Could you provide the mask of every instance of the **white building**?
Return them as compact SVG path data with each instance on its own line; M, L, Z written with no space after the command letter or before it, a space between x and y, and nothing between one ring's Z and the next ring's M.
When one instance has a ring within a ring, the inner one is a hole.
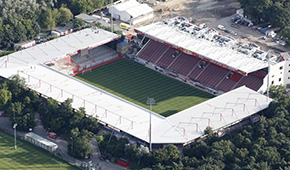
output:
M50 152L53 152L57 150L58 146L58 145L53 142L50 141L34 133L30 132L26 134L25 133L24 139L37 146Z
M290 89L290 52L284 52L286 53L282 53L281 55L283 58L285 62L284 69L284 85L286 85L287 89Z
M51 33L53 35L61 36L66 35L70 33L72 33L73 29L73 27L71 26L66 26L61 28L60 28L56 30L52 30Z
M112 14L113 12L113 16L114 18L133 25L144 21L149 19L153 18L154 14L153 13L153 9L146 4L140 4L135 0L128 0L114 5L109 8L109 13Z
M36 41L34 40L30 40L23 42L14 44L14 47L17 48L17 47L22 48L26 48L31 47L36 44Z

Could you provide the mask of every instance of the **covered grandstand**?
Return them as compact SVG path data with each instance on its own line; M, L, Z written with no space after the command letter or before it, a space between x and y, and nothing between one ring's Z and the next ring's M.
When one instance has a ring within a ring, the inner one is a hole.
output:
M61 37L57 37L56 39L42 43L26 49L22 49L14 53L0 58L0 69L7 68L12 68L26 66L30 66L41 63L42 64L46 64L59 59L66 58L68 64L70 60L69 57L73 55L78 54L79 51L83 49L91 49L103 45L107 43L121 38L121 36L107 31L105 30L99 29L96 27L92 27L75 32Z
M53 69L45 64L57 59L77 54L79 50L98 46L121 37L117 35L103 30L96 32L92 29L85 29L80 32L76 32L66 36L20 51L4 57L0 58L0 75L5 78L9 78L12 75L17 74L25 79L27 87L38 92L45 97L51 97L60 102L62 102L68 98L74 99L72 105L76 110L80 107L84 107L88 115L97 116L101 123L130 135L142 141L149 142L149 120L150 112L146 109L125 100L79 80ZM250 116L267 108L271 99L259 93L244 86L236 89L200 104L173 115L166 118L153 112L152 115L152 144L166 144L170 143L177 144L187 144L202 136L206 127L209 126L217 131L237 123ZM182 55L187 56L187 54L180 53L175 50L170 50L175 56ZM166 64L167 61L160 59L158 62ZM175 66L168 64L169 67L175 68ZM209 63L202 66L208 67Z
M202 26L191 24L183 17L175 17L177 18L168 19L161 22L154 23L135 29L136 32L150 38L138 53L136 57L138 62L145 63L158 70L172 74L186 82L205 89L216 94L220 94L245 85L253 90L262 92L266 90L267 86L265 86L266 78L268 74L268 65L276 65L283 60L281 57L270 54L258 48L251 46L251 44L244 45L234 39L235 38L221 36L216 30L208 27L204 24ZM281 83L281 81L275 84Z

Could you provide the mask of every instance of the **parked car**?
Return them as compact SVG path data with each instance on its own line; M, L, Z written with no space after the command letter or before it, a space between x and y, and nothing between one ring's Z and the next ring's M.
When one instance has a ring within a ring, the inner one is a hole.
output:
M265 36L262 37L263 40L267 40L267 37Z
M225 27L222 25L218 25L218 29L223 30L225 30Z
M231 32L227 29L225 29L224 32L229 33Z
M237 36L237 32L233 31L231 31L231 34Z

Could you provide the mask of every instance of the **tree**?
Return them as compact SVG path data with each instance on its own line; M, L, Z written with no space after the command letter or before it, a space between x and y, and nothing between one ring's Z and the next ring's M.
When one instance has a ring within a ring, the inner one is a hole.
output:
M77 18L73 21L73 26L74 28L78 28L83 27L85 23L84 20Z
M50 29L50 30L54 28L56 25L56 19L58 19L57 16L58 18L57 10L56 12L57 8L56 10L51 10L50 8L48 9L43 13L42 13L40 17L41 21L41 25L43 29Z
M204 156L206 156L206 155L209 151L209 147L205 141L201 141L201 142L196 143L189 147L184 148L183 151L184 155L187 156L191 157L195 157L199 159L200 159Z
M14 121L13 123L15 123L16 118L22 116L22 112L24 108L24 107L21 102L14 102L16 103L12 103L10 107L8 112L9 114L10 119Z
M78 158L86 158L92 156L93 152L93 150L90 144L92 139L93 135L92 133L86 130L82 130L80 133L78 128L74 128L76 129L71 130L71 137L68 144L68 153L72 156Z
M207 135L209 136L207 137L212 137L213 136L213 132L212 127L208 127L210 126L206 127L205 131L204 129L204 134Z
M36 33L34 29L33 28L33 24L32 20L23 20L23 24L25 27L26 31L26 35L27 39L33 39L36 35Z
M158 150L154 152L153 151L153 156L156 162L157 163L161 163L163 165L173 165L173 162L179 162L179 161L181 157L179 152L176 146L175 146L171 144L169 145L167 145L164 150Z
M84 117L85 116L82 112L78 111L76 111L70 119L69 124L70 129L72 129L76 127L79 127L79 125L81 121Z
M44 10L48 8L52 8L56 5L57 1L58 0L37 0L38 4L40 5L43 10Z
M41 29L41 28L38 22L34 21L33 22L33 23L32 27L35 32L35 35L38 35L40 33Z
M78 126L82 129L89 130L94 133L97 133L98 131L98 122L97 118L96 118L92 116L84 116L82 120L80 122Z
M1 42L2 46L2 47L6 47L9 48L13 47L13 43L17 41L15 41L15 36L11 30L13 30L13 27L11 25L7 24L6 24L4 25L3 26L3 33L5 36L3 37L3 41Z
M14 25L14 30L15 42L19 42L27 40L27 36L25 35L27 35L27 31L24 25L20 22L18 22L18 23Z
M2 43L4 39L4 32L3 21L1 17L0 19L0 47L2 47Z
M24 131L28 131L30 127L31 128L34 128L36 124L34 120L35 118L35 117L34 113L26 113L22 116L18 116L15 121L17 123L18 129Z
M283 29L287 26L289 26L290 18L290 11L289 13L290 8L285 8L284 3L278 1L274 3L272 7L272 15L276 16L270 18L271 25L272 23L274 27L279 27Z
M24 78L22 78L18 75L11 75L13 76L9 77L10 81L6 81L8 89L10 90L12 94L12 98L14 99L18 98L18 96L22 91L22 87L24 87L25 83L25 82Z
M104 6L105 0L93 0L94 6L94 8L100 8Z
M147 165L146 162L150 162L151 161L145 161L147 157L147 160L148 160L149 155L150 157L150 153L149 148L142 145L141 145L137 148L136 152L136 156L138 159L138 165L141 163L139 162L143 160L145 166Z
M12 96L11 92L6 88L8 87L3 87L5 88L0 89L0 110L4 110L6 107L9 101L11 101L12 97Z
M58 9L56 8L55 7L52 11L52 17L55 24L53 28L59 23L61 15Z
M287 96L287 94L286 87L282 85L274 85L276 86L271 86L269 91L270 95L270 97L278 101L279 101Z
M73 17L73 15L71 11L69 11L71 10L65 7L61 7L59 10L60 16L58 23L60 25L64 25L70 21Z

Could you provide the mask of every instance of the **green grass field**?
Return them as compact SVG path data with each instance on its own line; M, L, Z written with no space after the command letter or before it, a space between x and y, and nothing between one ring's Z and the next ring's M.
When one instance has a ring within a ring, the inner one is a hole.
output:
M47 152L31 144L21 140L17 140L17 148L15 151L14 146L14 140L13 136L6 133L0 130L0 170L78 170L78 168L72 166L52 156ZM51 162L53 158L54 159L62 163L62 167L61 168L59 164Z
M121 59L94 69L92 72L86 72L84 75L80 74L74 77L79 79L125 99L145 108L149 108L146 104L147 97L154 97L156 101L156 105L153 106L153 111L164 116L168 116L190 107L214 97L213 95L200 90L174 79L168 77L134 62L125 59Z

